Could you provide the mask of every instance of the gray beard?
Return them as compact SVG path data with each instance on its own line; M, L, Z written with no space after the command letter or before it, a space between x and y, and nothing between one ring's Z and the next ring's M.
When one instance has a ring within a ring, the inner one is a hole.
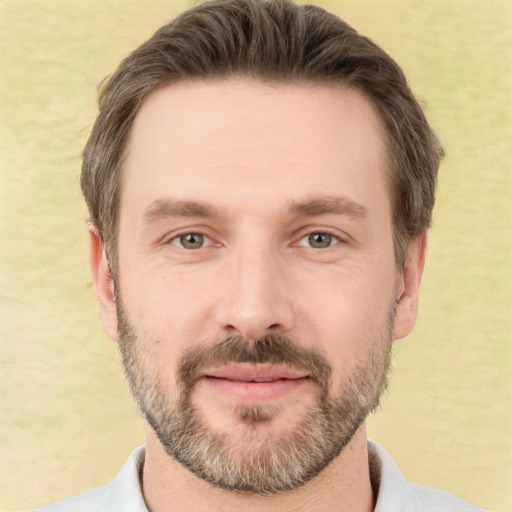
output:
M391 334L394 317L394 306L377 342L361 344L372 347L359 358L360 363L354 371L344 379L336 397L329 397L332 368L323 354L314 349L305 349L285 336L267 335L252 341L236 336L226 337L209 346L201 345L186 352L182 358L177 373L178 386L172 398L145 364L144 340L139 339L128 321L118 299L120 348L125 374L142 415L153 429L168 455L200 478L216 486L233 492L264 496L292 490L304 484L317 475L340 454L371 411L378 407L381 395L386 387L390 360ZM235 409L239 423L244 425L246 433L241 441L234 442L229 432L216 432L203 420L193 404L193 394L200 370L230 363L264 363L281 364L308 371L318 390L315 401L293 431L279 436L260 435L257 428L272 419L278 411L278 406L239 407Z

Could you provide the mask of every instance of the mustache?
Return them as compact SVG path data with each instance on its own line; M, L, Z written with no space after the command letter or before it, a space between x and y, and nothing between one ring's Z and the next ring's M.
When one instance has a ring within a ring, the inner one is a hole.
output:
M274 334L266 334L254 340L249 340L242 336L232 335L219 339L213 344L207 346L203 345L190 349L184 353L178 371L178 380L187 387L194 385L200 378L200 374L204 369L239 363L260 364L264 363L288 366L299 370L306 371L311 379L324 389L328 387L331 379L332 369L326 358L318 349L301 346L288 337Z

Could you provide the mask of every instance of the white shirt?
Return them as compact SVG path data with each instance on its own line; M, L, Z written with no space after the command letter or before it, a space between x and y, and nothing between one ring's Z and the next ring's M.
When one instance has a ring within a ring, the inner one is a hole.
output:
M375 442L369 440L368 445L371 464L372 484L378 492L377 502L374 512L477 512L482 510L444 491L409 483L402 474L390 455ZM73 497L34 510L31 512L148 512L143 497L140 485L139 474L145 455L145 449L142 445L132 453L116 477L109 483L103 486Z

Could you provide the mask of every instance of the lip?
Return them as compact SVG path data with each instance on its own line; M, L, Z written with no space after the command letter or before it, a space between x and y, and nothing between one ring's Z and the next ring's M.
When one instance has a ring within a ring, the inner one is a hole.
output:
M304 371L300 371L289 367L269 364L260 364L256 365L250 364L237 364L223 367L208 369L202 372L202 376L244 382L267 382L281 380L294 380L308 377L308 373Z
M310 381L308 373L288 367L276 365L259 365L237 364L229 366L207 369L201 373L201 380L217 394L246 405L255 405L262 402L275 401L295 391Z

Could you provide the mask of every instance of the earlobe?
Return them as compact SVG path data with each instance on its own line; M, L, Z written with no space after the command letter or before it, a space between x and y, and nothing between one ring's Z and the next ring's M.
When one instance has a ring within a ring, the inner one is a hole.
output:
M102 326L108 337L114 341L118 341L118 325L115 298L114 284L109 264L104 249L102 241L97 229L94 225L90 225L88 229L89 257L89 262L93 281L98 303L99 315Z
M410 243L407 253L405 265L401 277L397 292L396 315L393 330L393 339L395 340L403 338L411 332L416 322L419 296L419 291L424 268L427 246L427 233L426 231Z

